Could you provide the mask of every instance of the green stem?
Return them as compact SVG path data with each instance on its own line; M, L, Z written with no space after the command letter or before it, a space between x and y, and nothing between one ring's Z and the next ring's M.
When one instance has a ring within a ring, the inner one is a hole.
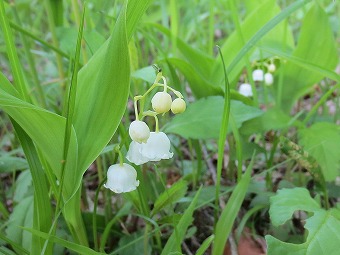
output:
M324 104L327 99L335 90L340 88L340 84L336 84L338 85L333 86L329 91L322 96L320 100L316 103L308 113L304 120L303 119L303 124L306 125L310 119L316 112L321 105Z
M25 53L32 76L34 82L38 92L40 98L40 102L43 108L47 107L45 95L43 89L39 80L35 65L35 60L30 50L30 44L28 40L26 40L26 36L25 38L22 33L20 34L24 49ZM13 8L13 13L16 21L21 27L21 22L18 14L15 8Z
M219 135L218 144L218 153L216 181L215 201L214 220L214 226L216 229L216 224L218 220L219 208L219 197L221 181L222 170L224 150L225 142L227 135L229 119L230 111L230 86L226 71L224 59L221 51L220 47L218 47L219 53L222 61L224 74L225 76L224 78L225 86L224 105L223 109L222 124Z
M56 33L56 29L55 22L53 17L54 17L51 5L50 0L45 0L45 7L47 14L48 22L52 37L52 42L54 46L54 47L58 48L59 46L59 44ZM66 87L65 80L65 75L63 67L62 59L60 55L58 54L56 54L56 58L58 71L59 72L61 88L62 88L64 91Z

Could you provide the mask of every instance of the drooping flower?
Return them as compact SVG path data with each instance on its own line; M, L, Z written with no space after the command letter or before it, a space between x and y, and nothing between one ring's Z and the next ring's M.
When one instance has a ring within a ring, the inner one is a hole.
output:
M268 86L272 85L274 81L273 75L270 73L266 73L264 76L264 83Z
M173 157L173 153L170 150L170 141L166 134L162 132L151 132L149 138L146 143L139 144L139 143L132 141L128 150L126 158L131 162L137 165L140 165L150 161L159 161L162 159L169 159Z
M257 69L253 71L252 76L254 81L263 81L264 77L264 73L263 70L259 69Z
M242 95L248 97L254 96L253 95L252 88L250 84L246 83L244 83L240 85L238 92Z
M149 161L149 160L147 157L143 156L141 152L143 144L138 143L134 141L133 140L130 144L129 149L126 156L127 160L136 165L140 165L145 163Z
M150 135L150 130L146 123L142 121L136 120L130 124L129 130L129 134L132 140L137 142L140 143L145 143L149 137Z
M153 97L151 101L152 107L156 113L161 114L161 113L165 113L169 111L171 107L172 99L170 95L166 92L157 92Z
M269 63L268 70L268 71L272 73L276 71L276 67L275 64L271 63L270 65Z
M104 187L105 187L116 193L120 193L129 192L135 190L139 185L139 180L135 179L137 178L137 172L131 165L124 163L122 165L120 164L111 165L108 170L107 173L107 181L105 185L104 183Z
M172 102L171 107L171 111L175 114L181 113L185 111L186 107L186 105L185 101L181 98L177 98Z
M149 159L149 161L158 161L162 159L169 159L173 157L173 153L171 152L170 151L170 141L166 134L163 132L151 132L148 140L147 143L141 145L141 154L145 157Z

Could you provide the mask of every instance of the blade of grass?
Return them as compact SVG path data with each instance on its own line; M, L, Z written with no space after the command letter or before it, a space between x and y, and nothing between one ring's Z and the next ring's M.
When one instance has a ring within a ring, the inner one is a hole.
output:
M42 166L39 159L38 154L34 145L31 139L17 123L11 118L12 123L20 142L24 152L29 165L34 187L34 214L33 227L38 230L43 231L48 231L51 224L51 220L52 212L48 190L48 186ZM40 238L34 237L32 239L31 254L38 254L42 251L43 242ZM51 245L46 248L49 255L52 251L53 246Z
M238 183L241 179L242 173L242 146L240 134L237 127L235 120L232 114L230 114L230 121L233 134L235 140L236 148L236 154L238 163L237 166L237 177Z
M340 83L340 75L333 71L325 68L321 66L309 62L301 58L291 55L288 54L283 51L276 49L265 47L257 46L261 49L268 52L278 56L282 58L292 62L297 65L307 69L316 73L318 73L322 75Z
M9 22L6 16L5 8L3 0L1 0L0 3L0 25L3 31L5 43L6 43L6 47L12 71L15 84L23 99L24 99L29 102L29 97L25 81L24 82L24 77L16 49L16 48L12 32L10 30Z
M181 245L184 239L186 232L187 228L189 227L193 220L192 216L200 193L202 189L202 186L197 192L195 196L189 206L185 211L183 215L178 223L175 227L175 229L168 240L161 254L162 255L167 255L173 253L171 252L181 251Z
M238 15L238 9L237 11L235 0L231 0L233 1L229 1L229 5L231 10L232 16L233 21L235 25L236 31L243 45L245 44L245 40L243 34L240 22ZM251 85L253 94L254 101L256 106L258 106L258 99L256 87L252 76L252 69L248 52L246 52L244 56L247 72L248 75L247 76Z
M254 161L255 153L254 153L251 161L247 168L247 169L241 180L237 185L231 195L226 206L223 210L219 219L216 225L215 232L215 241L214 239L212 254L215 255L222 255L226 244L227 239L232 229L233 224L236 218L238 212L242 204L248 188L249 182L250 182L253 163Z
M52 43L57 49L59 46L59 44L58 39L56 33L56 24L54 18L54 11L52 5L52 1L48 0L44 0L45 7L47 15L48 23L49 27L52 37ZM62 89L64 90L66 85L65 84L65 74L62 59L60 55L59 54L55 54L56 58L57 67L59 74L60 84Z
M107 253L103 253L97 252L89 248L79 244L77 244L73 242L67 241L63 239L56 236L52 236L46 233L32 229L28 228L22 228L25 230L30 232L34 235L36 235L47 240L53 241L53 242L58 244L64 247L80 254L93 255L103 255Z
M24 49L28 64L30 69L29 69L33 79L34 83L35 86L38 92L38 94L40 98L40 103L44 109L48 105L46 104L46 100L44 92L38 77L37 71L35 65L35 60L30 50L31 46L30 43L22 33L20 33L21 39ZM18 14L16 9L12 8L13 13L16 21L19 25L21 25L21 21Z
M212 235L210 236L204 240L200 247L196 252L196 255L204 255L206 251L207 250L214 239L215 237L216 236Z
M327 98L331 96L335 90L340 89L340 84L337 84L334 86L329 90L320 98L316 104L314 104L312 108L308 113L303 121L303 124L307 125L307 124L310 119L317 111L320 106L326 102Z
M71 139L73 118L75 105L75 101L77 88L78 74L80 66L79 63L81 46L83 35L84 22L85 12L85 7L84 7L81 21L78 33L74 64L71 82L70 86L68 90L68 99L65 103L66 113L66 120L64 140L63 157L62 163L60 183L59 192L56 209L56 216L61 204L65 174L65 168L68 156L69 147ZM72 208L65 203L64 213L65 215L65 219L71 226L73 222L77 222L77 227L79 228L75 232L80 243L84 245L88 245L88 242L86 232L84 228L80 228L83 226L81 216L79 211L75 211L70 214L67 212L70 210L78 210L78 207ZM71 201L80 204L80 201L73 201L77 200L78 196L74 196ZM77 218L71 218L75 214Z
M246 54L252 47L254 47L257 42L278 24L288 17L288 16L294 12L299 9L307 3L311 1L312 0L298 0L292 4L264 25L242 48L230 64L227 69L227 73L231 72L233 69L237 64Z
M16 243L14 242L10 239L5 236L0 232L0 240L2 240L11 245L11 246L24 254L29 254L31 253Z
M61 56L68 59L70 56L66 53L64 52L60 49L45 41L40 38L39 36L35 35L27 30L16 24L11 21L9 21L10 26L14 29L28 37L38 42L44 46L52 50L57 53Z
M219 209L219 197L221 182L222 169L224 152L225 145L225 141L227 136L229 119L230 111L230 86L226 70L224 59L221 50L219 46L217 46L219 51L220 56L222 61L224 73L225 92L224 99L223 115L222 120L222 125L220 131L218 143L218 155L216 179L216 188L215 199L214 222L214 226L216 229L216 225L219 212L218 207Z
M12 118L11 121L22 146L27 160L29 164L35 189L34 196L34 216L33 225L36 229L46 231L51 224L51 207L48 195L48 187L36 149L31 139L20 126ZM12 33L11 34L9 23L5 13L4 2L0 0L0 21L3 32L4 32L8 55L13 74L13 76L20 94L24 99L28 101L30 100L25 82L24 77L17 53ZM36 244L32 248L32 253L40 252L41 248L41 240L32 237L32 242ZM49 246L49 251L53 246Z

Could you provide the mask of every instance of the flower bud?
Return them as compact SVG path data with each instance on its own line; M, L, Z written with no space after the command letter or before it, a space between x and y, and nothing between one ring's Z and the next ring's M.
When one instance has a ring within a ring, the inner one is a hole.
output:
M274 81L273 75L270 73L266 73L264 76L264 83L268 86L272 85Z
M156 113L165 113L169 111L171 107L172 101L172 99L170 95L166 92L157 92L154 96L151 101L152 107Z
M268 70L271 74L272 73L276 71L276 67L275 64L271 63L270 65L269 63Z
M255 81L263 81L264 77L264 73L263 70L259 69L255 69L257 70L254 70L252 74L254 82Z
M247 83L244 83L240 85L239 90L238 90L240 94L244 96L249 97L253 96L252 89L251 85Z
M132 140L137 142L140 143L146 143L150 135L150 130L146 123L142 121L136 120L130 124L129 130L129 134Z
M135 190L139 185L139 181L135 178L137 178L137 174L136 170L130 165L125 163L122 165L118 164L112 165L109 168L107 172L107 181L105 185L104 183L104 187L105 187L116 193L120 193L129 192Z
M172 102L171 107L171 111L175 114L181 113L185 111L186 107L186 105L185 101L181 98L177 98Z

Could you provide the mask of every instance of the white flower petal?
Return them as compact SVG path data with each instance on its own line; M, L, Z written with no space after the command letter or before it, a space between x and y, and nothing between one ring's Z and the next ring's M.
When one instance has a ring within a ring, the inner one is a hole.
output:
M132 122L131 123L129 129L129 134L132 140L137 142L139 143L146 142L150 135L150 130L146 123L142 121L136 120Z
M171 111L175 114L181 113L185 111L186 107L186 105L185 101L181 98L177 98L172 102L171 107Z
M170 95L166 92L157 92L153 97L151 101L152 107L156 113L165 113L169 111L171 107L172 99Z
M274 80L273 75L270 73L266 73L264 76L264 78L265 84L269 86L273 84Z
M253 96L252 89L251 85L247 83L244 83L240 85L239 90L238 90L240 94L244 96L249 97Z
M263 70L259 69L255 69L257 70L254 70L252 74L254 82L255 81L263 81L264 79L264 74Z
M150 161L158 161L162 159L169 159L173 157L173 153L171 152L170 151L170 141L166 134L162 132L151 132L148 140L147 143L141 145L141 151L140 149L141 154L145 157Z
M275 64L271 63L268 67L268 71L272 73L276 71L276 67Z
M109 168L107 172L107 181L105 185L104 183L104 187L105 187L116 193L120 193L129 192L135 190L139 185L139 181L135 178L137 178L137 174L136 170L130 165L125 163L122 165L118 164L112 165Z
M134 141L133 140L130 144L127 154L126 158L132 163L139 165L143 164L149 161L149 159L141 154L141 149L143 144L138 143Z

